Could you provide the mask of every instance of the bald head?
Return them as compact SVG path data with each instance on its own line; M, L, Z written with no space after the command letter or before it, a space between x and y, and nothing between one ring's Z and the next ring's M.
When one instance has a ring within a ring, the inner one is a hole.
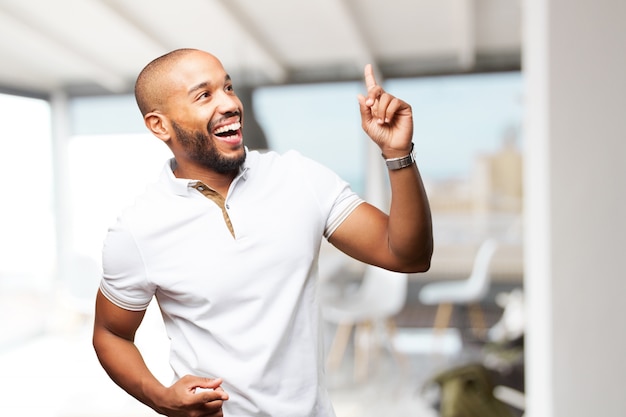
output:
M151 61L140 73L135 84L135 95L136 101L141 112L144 116L148 113L158 109L162 109L165 104L164 99L165 95L163 93L164 82L170 73L173 67L183 58L193 53L202 52L196 49L177 49Z

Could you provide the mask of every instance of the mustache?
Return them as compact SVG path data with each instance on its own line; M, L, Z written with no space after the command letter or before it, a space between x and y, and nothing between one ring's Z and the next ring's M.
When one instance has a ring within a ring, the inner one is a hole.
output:
M212 132L215 125L223 122L228 119L235 117L238 117L241 124L243 122L240 110L236 110L234 111L228 112L226 113L216 121L212 121L207 125L208 131L208 132Z

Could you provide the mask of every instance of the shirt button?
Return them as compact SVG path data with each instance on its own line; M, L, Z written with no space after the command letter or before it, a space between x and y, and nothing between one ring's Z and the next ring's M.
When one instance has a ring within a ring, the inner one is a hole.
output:
M229 204L227 204L225 205L226 209L229 209L229 207L230 209Z

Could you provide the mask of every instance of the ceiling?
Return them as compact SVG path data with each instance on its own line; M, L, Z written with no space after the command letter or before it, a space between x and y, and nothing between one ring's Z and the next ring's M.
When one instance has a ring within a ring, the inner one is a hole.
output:
M117 94L130 92L137 74L147 62L173 49L187 47L204 49L217 55L236 82L254 87L260 85L361 79L363 64L373 63L380 79L434 74L519 69L521 46L521 13L519 0L179 0L0 0L0 91L43 96L62 90L71 96L95 94Z

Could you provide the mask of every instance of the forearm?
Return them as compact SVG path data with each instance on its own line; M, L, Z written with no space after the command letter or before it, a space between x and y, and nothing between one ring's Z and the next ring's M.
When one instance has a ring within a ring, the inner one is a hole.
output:
M391 202L388 223L388 242L390 251L399 259L406 263L406 268L418 272L425 271L429 269L433 248L432 220L428 199L417 165L414 163L407 167L395 170L389 170L389 176L391 187Z
M159 406L155 400L163 397L162 393L165 388L149 370L141 354L134 343L96 326L94 332L93 343L96 353L101 364L111 379L129 394L148 406L159 412Z

